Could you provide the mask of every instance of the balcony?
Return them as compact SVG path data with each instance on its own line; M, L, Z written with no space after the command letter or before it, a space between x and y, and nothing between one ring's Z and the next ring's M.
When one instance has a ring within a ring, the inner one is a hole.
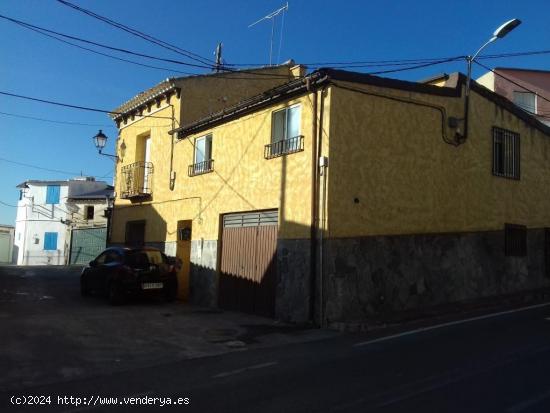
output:
M213 171L213 165L214 161L215 160L212 159L190 165L189 164L188 171L188 176L192 177L193 176L199 175L211 172Z
M302 134L298 136L282 140L265 145L264 150L264 158L269 159L281 156L292 153L299 152L304 150L304 138Z
M142 198L152 196L152 184L153 164L150 162L136 162L122 167L121 198L126 199Z

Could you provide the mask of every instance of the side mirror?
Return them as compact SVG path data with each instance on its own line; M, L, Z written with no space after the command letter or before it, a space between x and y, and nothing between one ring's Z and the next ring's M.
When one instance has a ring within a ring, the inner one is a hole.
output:
M96 266L96 262L97 261L93 260L89 262L89 266L91 267L95 267Z

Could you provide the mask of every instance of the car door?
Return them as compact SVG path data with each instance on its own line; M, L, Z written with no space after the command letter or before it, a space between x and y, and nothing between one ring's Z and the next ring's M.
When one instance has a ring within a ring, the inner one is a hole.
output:
M121 257L116 250L110 250L106 252L104 263L100 266L100 270L98 273L98 282L103 290L107 291L108 283L112 280L114 275L118 271L122 261Z
M87 283L90 289L97 291L103 289L103 284L100 283L101 275L108 253L108 251L104 251L93 261L93 265L91 265L87 272Z

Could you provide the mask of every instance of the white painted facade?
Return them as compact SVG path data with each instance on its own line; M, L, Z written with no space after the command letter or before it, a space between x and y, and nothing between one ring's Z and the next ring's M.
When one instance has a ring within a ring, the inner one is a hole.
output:
M70 254L71 232L74 228L83 228L106 227L108 222L104 211L109 205L104 195L87 195L81 193L89 186L92 190L102 183L86 180L83 176L70 181L28 181L18 186L21 190L16 219L14 248L17 253L17 265L64 265L68 263ZM47 203L47 196L48 186L59 186L59 203ZM79 186L80 194L70 194L71 185L73 189ZM57 241L52 248L51 232L56 234Z
M18 202L15 231L15 239L14 244L17 251L17 265L65 265L68 248L68 227L64 222L67 216L66 203L68 192L68 181L30 181L26 183L26 188L21 188L21 198ZM58 204L46 204L47 187L50 185L58 185L60 190ZM57 233L57 244L55 249L45 250L45 239L46 233Z

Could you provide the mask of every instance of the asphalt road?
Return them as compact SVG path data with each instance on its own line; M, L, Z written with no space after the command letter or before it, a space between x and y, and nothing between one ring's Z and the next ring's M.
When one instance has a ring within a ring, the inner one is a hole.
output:
M313 341L246 349L218 355L160 363L143 367L127 366L125 370L94 374L0 392L0 411L81 411L104 412L131 411L264 412L466 412L550 412L550 306L540 305L534 308L511 311L498 315L411 331L401 331L393 336L344 335ZM11 396L23 397L28 395L51 396L49 405L16 407L10 403ZM100 406L105 397L118 397L116 406ZM187 404L159 406L167 397ZM74 396L73 403L59 404L58 396ZM124 405L125 402L142 403L155 401L156 405ZM76 405L76 401L85 402L92 405Z

